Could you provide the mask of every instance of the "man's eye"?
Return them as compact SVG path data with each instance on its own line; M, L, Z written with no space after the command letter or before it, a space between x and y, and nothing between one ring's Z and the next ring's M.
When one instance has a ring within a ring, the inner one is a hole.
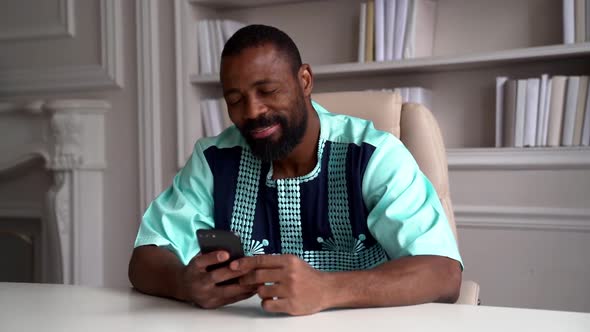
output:
M228 105L234 105L238 104L241 100L241 98L237 98L233 99L228 99L227 101Z
M265 95L269 95L274 93L278 90L276 89L268 89L264 90L261 90L261 94Z

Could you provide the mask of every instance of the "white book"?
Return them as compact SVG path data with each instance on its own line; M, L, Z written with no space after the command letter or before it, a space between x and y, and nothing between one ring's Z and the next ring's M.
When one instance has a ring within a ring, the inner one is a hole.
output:
M546 104L547 106L547 98L548 78L548 74L543 74L540 80L539 103L537 120L536 131L535 146L544 146L543 140L543 136L544 130L543 132L545 117L545 113L547 109Z
M221 111L221 113L223 121L223 128L226 129L233 125L233 123L230 118L229 115L227 107L227 103L226 103L224 98L221 98L217 100L218 104L218 107Z
M201 74L209 74L213 72L213 61L211 55L210 45L209 38L209 25L206 19L198 22L199 34L198 32L199 40L199 56L200 70Z
M223 118L220 106L217 99L208 99L208 110L210 115L212 132L212 136L217 136L222 132L224 127L223 122Z
M423 105L430 110L432 110L432 91L421 87L408 87L408 101L406 102L417 103Z
M588 96L586 100L585 111L583 127L582 132L582 139L581 144L584 146L590 146L590 86L589 84L587 91L587 96Z
M406 36L404 42L404 58L412 58L432 56L433 52L436 17L437 1L431 0L411 0L409 4L408 13L408 19L406 32Z
M409 102L409 88L407 87L405 87L401 89L402 93L402 99L404 103L407 102Z
M212 129L213 127L212 122L210 117L210 113L208 109L209 105L207 100L202 100L200 103L200 110L202 121L204 136L207 137L213 136L212 133Z
M375 10L374 14L375 30L375 61L385 61L385 37L384 33L385 27L385 5L384 0L375 0Z
M586 0L585 9L585 23L586 37L586 41L590 41L590 0Z
M223 32L222 24L221 20L215 20L215 28L216 35L215 42L217 43L217 47L216 48L218 53L217 54L218 63L219 63L216 68L216 73L220 72L221 55L224 47L225 43Z
M552 79L550 78L547 83L546 101L543 113L544 113L543 119L542 134L542 142L541 146L548 146L548 131L550 114L552 93Z
M221 22L223 35L223 39L224 43L240 29L245 26L243 25L245 24L232 20L222 20Z
M503 126L504 118L503 120L504 112L504 87L508 79L508 78L503 76L496 78L496 115L495 138L495 147L502 147L504 143L503 142Z
M358 38L359 42L358 47L358 54L357 58L359 63L365 63L365 47L366 39L365 37L366 33L365 28L366 30L366 19L367 3L363 1L360 5L359 24L359 34Z
M515 147L515 131L516 113L517 91L517 86L518 80L513 79L509 79L505 84L504 93L504 100L503 131L503 136L502 141L504 147Z
M568 80L566 91L565 107L563 116L561 145L565 146L569 146L573 145L573 139L575 120L577 108L577 102L579 89L580 77L578 76L570 76Z
M517 91L516 106L515 129L515 147L524 147L524 132L525 128L526 106L527 79L519 79L517 82Z
M405 36L406 24L408 12L408 0L396 0L396 16L395 25L394 48L394 60L398 60L402 59L403 54L404 40Z
M531 78L527 80L525 111L524 146L528 146L531 147L535 146L536 138L537 120L538 116L539 104L540 82L540 78Z
M582 131L586 104L589 81L589 76L581 76L580 78L576 110L576 114L574 124L574 129L573 140L572 145L577 146L581 145L582 137Z
M586 0L575 0L575 39L576 43L581 43L586 41L586 24L585 20L586 12Z
M214 20L207 20L208 30L209 50L209 54L212 60L212 73L217 73L220 64L220 60L217 55L220 54L220 50L218 50L217 35L217 30L216 25Z
M395 32L396 4L396 0L385 0L385 59L388 61L394 60L394 40Z
M563 0L563 33L564 43L566 44L575 43L575 3L574 5L575 0Z

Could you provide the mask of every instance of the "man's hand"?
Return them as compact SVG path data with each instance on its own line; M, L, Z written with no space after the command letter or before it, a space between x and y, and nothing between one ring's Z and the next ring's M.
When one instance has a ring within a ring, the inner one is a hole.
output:
M209 266L227 261L229 258L229 254L223 250L195 256L184 269L180 281L182 294L180 297L192 302L201 308L212 309L243 300L250 297L256 293L256 287L251 285L232 284L223 286L217 285L218 283L242 276L244 272L237 270L232 270L227 267L222 267L209 272L206 270Z
M256 286L258 294L262 300L262 308L269 312L280 312L292 315L306 315L318 312L328 307L326 293L327 289L326 274L316 270L295 255L261 255L252 257L246 257L235 261L230 264L230 270L245 274L240 280L240 284L247 287Z

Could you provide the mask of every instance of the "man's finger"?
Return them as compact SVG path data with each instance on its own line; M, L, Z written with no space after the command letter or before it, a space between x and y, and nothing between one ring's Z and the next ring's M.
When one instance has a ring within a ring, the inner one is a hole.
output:
M249 298L253 296L253 295L257 293L254 291L250 291L248 292L242 293L230 298L225 299L223 305L226 305L241 301Z
M267 283L273 283L280 282L281 278L280 269L256 269L251 271L247 274L240 278L240 284L247 285L259 285Z
M268 312L283 313L285 313L294 314L289 311L290 307L289 300L285 299L279 299L281 298L273 300L274 299L266 299L262 300L261 305L264 310Z
M285 287L280 284L274 284L270 285L263 285L258 287L257 292L259 297L264 300L265 299L271 299L276 298L280 299L289 297L289 295Z
M225 251L217 251L209 253L200 255L195 257L194 262L195 265L199 270L204 271L209 266L227 261L229 258L229 254Z
M231 270L251 271L250 270L265 268L280 268L284 266L286 258L291 255L257 255L250 257L246 257L233 261L230 265Z
M246 273L240 270L236 271L232 270L227 267L221 267L209 272L209 277L211 281L217 284L225 281L243 276Z
M233 285L219 286L217 288L218 296L223 299L232 299L237 298L241 296L249 295L249 297L256 293L256 288L254 287L245 286L237 284L231 284Z

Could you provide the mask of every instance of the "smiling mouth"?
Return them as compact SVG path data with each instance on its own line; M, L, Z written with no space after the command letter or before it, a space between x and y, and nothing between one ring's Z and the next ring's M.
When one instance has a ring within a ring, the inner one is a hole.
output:
M269 126L250 131L251 136L256 139L261 139L269 137L271 135L279 129L279 124L276 124Z

